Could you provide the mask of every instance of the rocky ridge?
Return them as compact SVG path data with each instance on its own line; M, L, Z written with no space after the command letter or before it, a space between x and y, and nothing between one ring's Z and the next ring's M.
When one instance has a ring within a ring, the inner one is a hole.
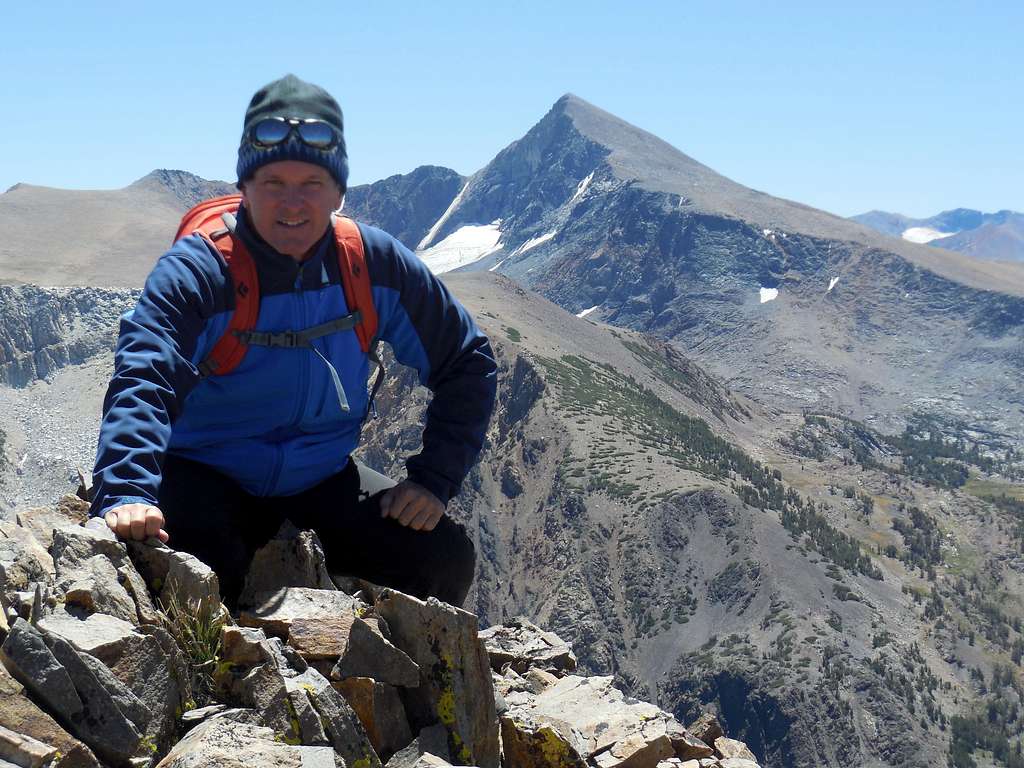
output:
M199 560L157 542L119 542L100 520L86 520L88 503L69 495L55 508L21 510L15 523L0 523L0 752L0 761L29 768L237 766L391 766L398 768L457 765L528 768L757 768L756 759L743 743L726 738L714 717L702 716L689 729L653 705L624 696L607 677L580 677L572 650L555 635L522 618L479 633L476 616L455 607L367 585L349 596L322 575L324 558L314 534L286 527L258 556L238 621L220 604L216 575ZM264 566L291 553L271 579Z

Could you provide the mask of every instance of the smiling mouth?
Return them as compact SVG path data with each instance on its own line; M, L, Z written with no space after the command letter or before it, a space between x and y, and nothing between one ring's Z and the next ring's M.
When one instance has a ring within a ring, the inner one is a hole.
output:
M296 228L305 224L309 221L302 219L300 220L278 220L277 224L287 228Z

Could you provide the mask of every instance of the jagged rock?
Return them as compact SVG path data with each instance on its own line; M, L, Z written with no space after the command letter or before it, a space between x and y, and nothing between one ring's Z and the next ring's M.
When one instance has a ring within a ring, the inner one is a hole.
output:
M46 641L56 659L67 671L82 705L81 716L71 720L74 735L90 746L102 760L119 765L126 763L130 758L146 756L142 736L150 714L143 703L115 677L105 665L90 655L77 652L67 641L55 636L46 636Z
M760 765L754 760L735 757L728 757L720 760L717 763L718 768L760 768Z
M525 759L537 759L546 753L556 755L563 765L575 765L577 760L588 761L603 768L621 766L654 768L661 759L680 755L693 739L674 718L654 705L628 698L612 685L612 677L583 678L569 675L525 703L512 706L502 721L502 731L506 752L513 750Z
M53 579L54 573L53 561L46 550L29 531L13 523L0 521L0 591L8 592L27 589L33 582L47 582Z
M345 614L354 615L363 605L354 598L342 592L305 588L283 588L267 593L261 593L254 596L253 607L241 613L239 621L243 626L262 628L267 634L283 638L288 638L291 623L297 619L332 619Z
M127 764L130 758L139 756L143 730L150 716L142 702L127 689L102 662L89 655L76 651L72 645L57 635L43 634L20 618L13 627L0 651L0 655L11 674L51 711L69 725L74 736L85 742L105 761L119 766Z
M570 647L554 633L544 631L525 618L521 617L510 620L507 624L494 626L480 632L480 636L485 642L493 669L500 672L508 663L516 671L524 675L530 667L565 673L576 671L577 661Z
M451 763L429 752L418 757L416 761L412 764L411 768L443 768L446 766L451 767Z
M410 688L419 686L419 667L407 654L397 648L382 635L376 624L356 617L351 624L347 636L347 643L330 676L333 680L341 680L350 677L368 677L382 683Z
M723 736L716 739L714 743L715 749L721 758L738 758L756 762L757 758L748 748L746 744L740 741L731 739Z
M536 724L529 720L502 716L500 725L505 766L520 768L587 768L587 764L577 749L574 740L567 739L548 723Z
M222 714L228 711L229 707L223 704L216 704L204 707L192 709L183 713L180 720L184 728L189 729L209 718Z
M117 568L127 560L127 548L101 520L98 525L65 528L53 531L52 556L58 578L63 578L65 574L79 568L90 559L99 555L105 555Z
M367 768L378 768L380 762L356 715L340 693L333 688L327 678L307 665L301 657L278 638L267 638L261 630L224 628L225 660L229 662L227 679L219 682L229 696L243 706L258 710L265 723L287 737L299 740L319 740L331 744L348 765L361 765ZM307 701L316 718L305 717Z
M118 580L134 602L139 622L143 624L159 624L161 620L160 615L153 603L146 585L140 574L131 563L126 563L117 569Z
M477 630L477 620L474 615L431 598L425 602L392 590L386 590L377 598L376 611L389 625L395 645L409 655L420 668L420 687L406 692L407 713L414 728L420 728L440 722L447 728L449 736L449 752L457 762L495 768L499 760L498 731L489 658Z
M716 717L712 713L706 712L699 716L695 722L688 726L687 730L700 740L709 745L714 744L715 740L725 735Z
M156 768L201 768L207 766L222 768L331 768L342 767L346 764L334 754L334 750L325 746L294 746L275 740L275 733L269 728L235 722L222 716L210 719L198 725L176 744Z
M24 768L39 768L57 755L58 751L56 747L8 729L0 724L0 760L6 760Z
M88 518L89 505L85 502L72 495L66 495L59 501L54 509L42 507L23 510L16 513L15 518L18 525L28 530L43 547L48 549L52 546L54 529L58 529L81 526Z
M167 746L175 732L177 715L185 701L187 689L156 637L148 634L135 634L125 646L119 657L106 660L112 672L145 706L150 715L143 731L143 736L156 746Z
M144 542L127 541L127 550L132 562L151 591L159 596L162 605L167 606L175 600L181 607L220 604L219 580L211 568L191 554L173 550L154 537Z
M54 768L101 768L99 763L89 748L69 734L47 713L42 710L24 694L24 687L9 674L3 665L0 665L0 725L53 746L59 750L61 757L55 763Z
M69 674L53 655L40 633L23 619L19 618L13 624L0 650L0 658L10 673L53 713L66 722L74 722L81 719L83 706Z
M267 640L266 634L261 629L246 628L227 625L222 628L222 659L232 664L250 666L259 664L270 660L274 655L262 646Z
M136 601L122 583L132 577L124 575L133 570L125 547L103 523L87 527L75 526L53 530L52 551L58 590L64 594L65 604L79 607L89 613L99 612L112 615L135 624L139 623L139 611Z
M327 571L325 558L320 541L314 531L300 531L289 521L285 521L273 539L255 553L247 574L238 602L240 606L250 607L257 604L258 595L287 587L314 588L312 589L337 590Z
M98 555L89 559L70 572L65 572L57 585L58 589L64 593L66 605L78 607L88 613L102 613L134 624L139 621L139 613L134 599L120 582L118 571L105 555Z
M416 738L408 745L393 755L387 764L387 768L412 768L417 765L420 758L425 755L429 755L433 758L444 760L445 764L449 764L448 739L448 730L442 725L436 725L422 729Z
M380 768L381 762L361 725L357 716L344 698L323 675L311 668L294 677L284 679L289 692L302 691L307 695L313 708L319 716L327 737L334 748L345 760L347 765L368 768Z
M366 677L349 677L333 684L357 714L375 750L384 761L412 741L412 735L398 691L395 687Z
M313 619L297 618L291 622L287 638L288 644L297 650L305 660L336 659L346 652L353 623L358 620L353 612L342 615Z
M122 619L106 614L92 614L83 619L64 611L57 611L41 619L38 624L40 630L63 637L79 650L105 661L112 658L119 658L124 652L125 646L131 637L142 637L136 633L134 625Z
M600 753L592 758L592 763L600 768L641 768L641 766L656 766L661 759L673 754L671 743L665 738L660 738L651 739L643 734L634 734L621 741L616 743L605 752Z
M674 739L674 745L678 758L685 760L698 760L714 756L715 750L706 743L699 739L687 730L684 730L682 737Z

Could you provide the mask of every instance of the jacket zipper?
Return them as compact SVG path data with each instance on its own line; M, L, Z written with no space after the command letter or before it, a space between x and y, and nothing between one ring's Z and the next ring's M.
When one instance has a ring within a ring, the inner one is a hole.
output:
M305 410L308 397L309 377L309 355L303 350L294 350L301 359L297 368L297 406L288 426L294 426L300 423ZM304 264L299 264L293 288L293 297L296 304L296 322L293 330L300 330L306 327L306 317L302 283ZM284 451L280 445L276 445L277 456L270 486L271 492L276 491L284 461ZM287 350L277 350L282 353Z

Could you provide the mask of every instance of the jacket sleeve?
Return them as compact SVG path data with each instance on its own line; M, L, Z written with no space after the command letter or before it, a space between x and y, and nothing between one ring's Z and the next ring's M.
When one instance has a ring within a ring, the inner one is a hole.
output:
M156 505L163 461L171 435L171 426L180 412L185 399L200 377L192 359L205 321L213 309L215 290L210 277L190 251L207 250L197 235L194 242L182 242L160 259L149 276L135 309L121 318L114 373L105 394L94 475L94 494L90 515L101 516L115 506L136 502Z
M494 405L496 392L496 363L488 339L479 329L467 311L417 257L394 238L370 227L362 227L380 324L378 335L391 346L398 361L417 369L421 383L432 391L433 396L427 410L422 452L409 458L406 463L409 478L429 489L445 504L456 494L480 452Z

